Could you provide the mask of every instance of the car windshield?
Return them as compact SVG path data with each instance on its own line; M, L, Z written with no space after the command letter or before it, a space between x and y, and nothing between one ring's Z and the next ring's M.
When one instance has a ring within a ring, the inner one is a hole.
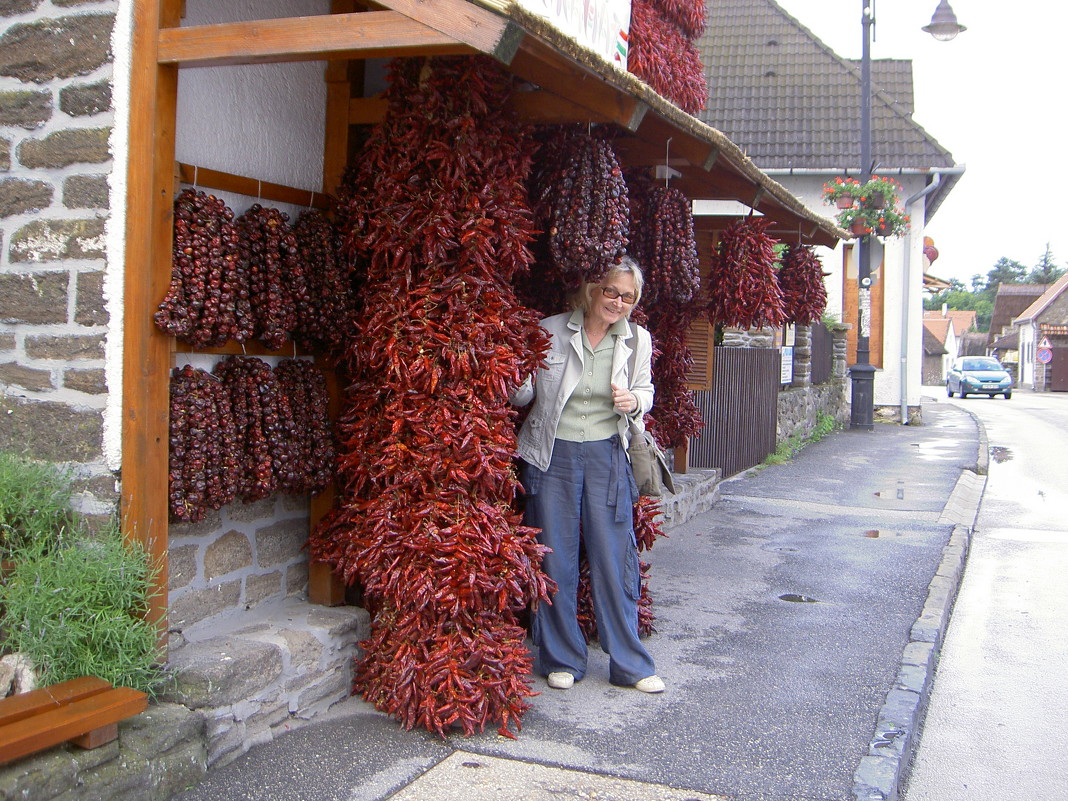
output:
M964 360L962 369L966 371L988 371L995 370L999 371L1003 369L1001 365L994 359L974 358Z

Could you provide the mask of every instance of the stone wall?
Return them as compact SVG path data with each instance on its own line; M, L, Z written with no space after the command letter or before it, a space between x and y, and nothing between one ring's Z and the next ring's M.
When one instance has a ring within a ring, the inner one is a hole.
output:
M846 425L850 418L848 383L846 379L846 335L849 325L836 324L829 327L833 338L831 378L823 384L815 385L811 384L811 329L807 326L796 326L795 333L793 384L779 392L778 403L776 441L781 442L797 433L808 435L816 425L820 414L831 415L839 425Z
M103 411L107 396L104 347L109 325L103 289L106 264L104 236L110 208L108 176L113 164L108 142L113 124L111 37L117 3L81 0L0 0L0 448L74 466L79 483L78 507L88 515L110 515L118 498L115 477L106 465L102 445Z
M169 554L169 626L172 633L184 633L195 625L211 626L214 617L240 610L247 610L263 602L287 596L300 596L306 591L308 579L308 558L304 549L309 529L308 497L281 495L248 504L237 502L209 514L199 523L171 524L170 529Z

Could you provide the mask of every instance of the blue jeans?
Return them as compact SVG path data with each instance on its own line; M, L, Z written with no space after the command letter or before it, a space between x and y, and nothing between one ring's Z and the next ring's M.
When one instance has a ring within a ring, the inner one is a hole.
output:
M532 635L538 650L534 669L542 675L561 670L583 679L587 666L587 645L576 618L580 542L584 544L590 566L592 591L600 645L610 658L610 682L627 686L655 673L655 664L638 637L637 602L641 588L632 512L638 494L618 435L606 440L587 442L556 440L549 469L544 472L525 462L522 467L523 484L527 492L525 524L541 529L539 541L553 550L543 560L543 569L559 587L550 604L541 604L533 618Z

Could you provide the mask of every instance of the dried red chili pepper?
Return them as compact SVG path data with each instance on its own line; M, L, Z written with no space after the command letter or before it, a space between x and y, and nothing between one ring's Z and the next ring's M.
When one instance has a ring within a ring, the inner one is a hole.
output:
M632 0L627 64L628 70L646 83L655 91L688 113L694 114L705 107L708 95L703 66L697 49L686 33L659 11L647 0Z
M205 371L186 365L173 370L170 385L169 454L169 506L172 517L178 520L195 522L201 520L208 509L217 509L237 498L240 474L237 456L237 431L227 390L216 377Z
M339 508L324 519L309 541L313 557L330 562L350 581L359 581L372 614L372 630L355 673L354 689L409 728L418 725L445 736L454 727L469 735L493 721L507 737L529 705L531 660L517 613L547 597L551 585L539 569L543 549L512 506L518 487L513 465L516 443L509 392L537 367L548 345L534 313L517 303L508 281L529 268L534 226L524 187L534 145L507 108L512 78L483 57L397 60L391 67L386 120L373 130L339 197L340 240L345 259L366 266L360 309L344 362L351 375L338 425Z
M779 327L785 320L782 294L776 279L774 245L779 242L766 233L771 221L766 218L746 217L731 223L723 233L719 246L713 252L708 294L710 298L709 311L710 321L743 328Z
M811 246L797 244L788 247L778 274L778 282L783 295L785 317L786 321L803 325L810 325L822 316L828 302L822 264Z

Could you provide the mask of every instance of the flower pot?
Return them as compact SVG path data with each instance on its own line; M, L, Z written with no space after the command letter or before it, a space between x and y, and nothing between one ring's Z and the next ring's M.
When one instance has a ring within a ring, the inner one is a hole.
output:
M851 208L854 203L854 198L852 195L844 194L836 198L836 205L838 209L844 209Z
M871 192L868 196L869 205L873 208L882 209L886 207L886 199L884 193L880 192Z
M879 236L883 237L893 235L894 230L892 225L878 225L875 230L875 233Z
M868 233L867 225L863 222L858 221L851 223L849 228L850 232L858 236L862 236Z

